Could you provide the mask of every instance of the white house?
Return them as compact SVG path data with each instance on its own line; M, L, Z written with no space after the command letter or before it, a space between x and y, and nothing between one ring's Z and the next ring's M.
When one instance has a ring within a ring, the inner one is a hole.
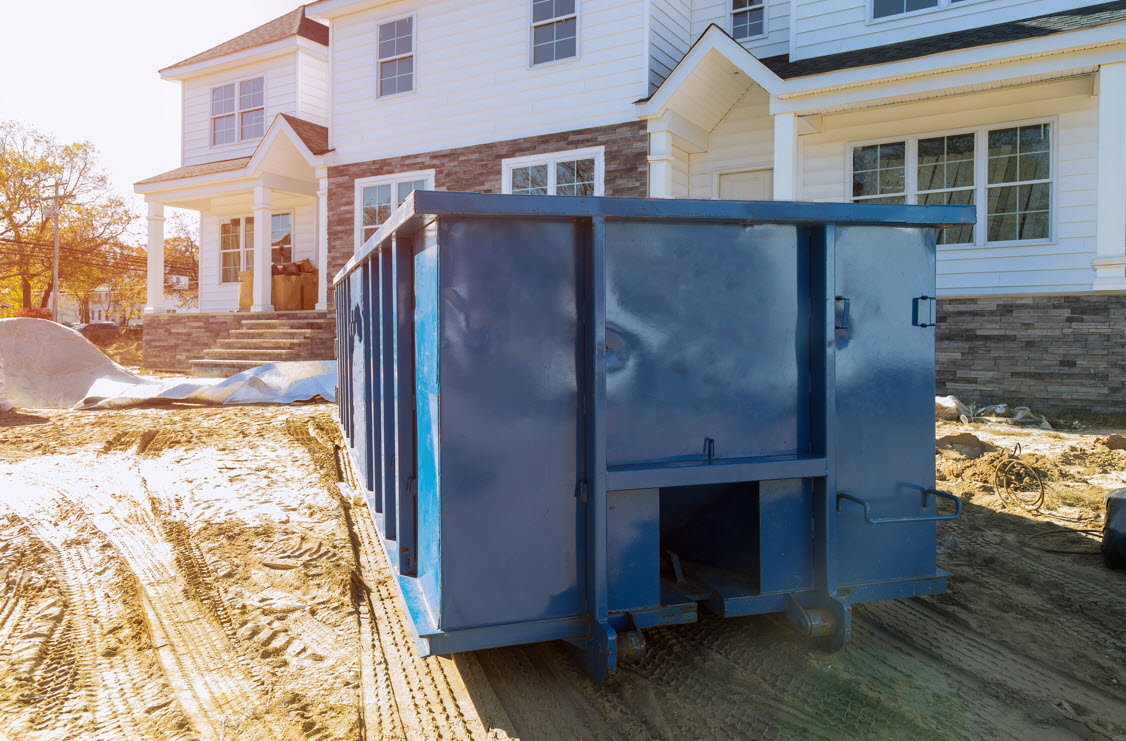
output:
M237 307L237 271L265 261L286 238L294 258L310 257L320 266L319 310L331 306L328 279L412 188L616 196L972 204L979 223L939 235L939 387L971 398L1033 401L1048 407L1126 410L1126 374L1117 360L1126 295L1126 1L1084 4L1078 0L489 0L460 4L427 0L321 0L161 72L184 89L183 167L137 184L150 205L150 242L159 245L163 205L193 208L203 213L200 277L200 311L229 312ZM271 310L265 271L254 287L254 312ZM159 270L159 250L151 250L151 271ZM150 296L150 310L160 314L159 296Z

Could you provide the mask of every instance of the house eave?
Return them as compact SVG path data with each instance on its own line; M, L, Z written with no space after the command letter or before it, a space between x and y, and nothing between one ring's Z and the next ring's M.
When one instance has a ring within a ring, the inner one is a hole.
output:
M314 55L318 58L328 60L328 49L322 45L300 36L292 36L248 49L182 66L171 67L160 70L161 79L180 81L268 60L296 52L300 50Z

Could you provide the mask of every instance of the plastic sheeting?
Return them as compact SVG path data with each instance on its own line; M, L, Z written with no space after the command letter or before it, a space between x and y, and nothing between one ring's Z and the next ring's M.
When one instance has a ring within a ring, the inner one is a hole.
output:
M262 365L226 379L159 379L140 376L113 362L77 331L49 321L29 318L0 319L0 366L8 402L19 408L117 408L139 404L182 403L211 404L290 403L321 398L331 402L335 398L336 361L296 361Z

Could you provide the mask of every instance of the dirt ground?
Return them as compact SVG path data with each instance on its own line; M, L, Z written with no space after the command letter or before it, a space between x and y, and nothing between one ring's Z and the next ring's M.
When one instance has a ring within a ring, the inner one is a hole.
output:
M332 406L320 404L288 407L178 408L88 412L19 411L0 415L0 729L0 739L521 739L843 738L1126 738L1126 573L1105 571L1090 541L1070 530L1096 526L1104 492L1126 484L1126 451L1112 451L1098 440L1105 432L1066 433L938 423L939 437L970 432L987 445L944 443L935 459L941 486L967 497L964 516L939 526L939 566L955 573L944 596L856 606L853 640L841 653L824 654L777 616L718 620L647 631L648 655L597 687L560 644L541 644L422 659L415 655L368 512L339 493ZM1045 518L1004 504L993 484L992 469L1016 441L1046 480Z
M86 337L115 362L136 372L151 375L149 371L142 368L142 337L136 328L118 328L110 330L101 330L92 332Z

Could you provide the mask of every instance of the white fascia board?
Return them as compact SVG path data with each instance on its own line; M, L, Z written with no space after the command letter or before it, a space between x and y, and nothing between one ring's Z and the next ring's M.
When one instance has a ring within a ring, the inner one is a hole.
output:
M309 54L318 60L327 62L329 58L329 46L311 40L302 36L297 36L296 39L298 49Z
M135 192L144 195L146 201L170 203L174 201L181 201L197 199L206 199L232 192L245 191L253 188L256 182L251 173L244 169L180 179L134 187Z
M306 16L310 19L328 21L343 16L359 12L387 4L394 0L322 0L314 2L306 6Z
M664 113L671 97L685 82L710 51L714 50L772 95L783 90L784 84L780 78L725 32L713 23L680 61L654 94L647 100L638 103L638 117L644 120L660 117Z
M296 51L300 46L299 41L304 37L293 36L252 48L183 66L166 69L160 73L162 79L179 81L266 60ZM322 46L311 41L312 46Z
M771 113L814 111L831 106L858 102L867 99L926 92L943 88L1001 80L1018 76L1047 73L1063 69L1121 61L1126 51L1123 35L1126 31L1126 22L1090 29L929 55L922 57L786 80L771 101Z

